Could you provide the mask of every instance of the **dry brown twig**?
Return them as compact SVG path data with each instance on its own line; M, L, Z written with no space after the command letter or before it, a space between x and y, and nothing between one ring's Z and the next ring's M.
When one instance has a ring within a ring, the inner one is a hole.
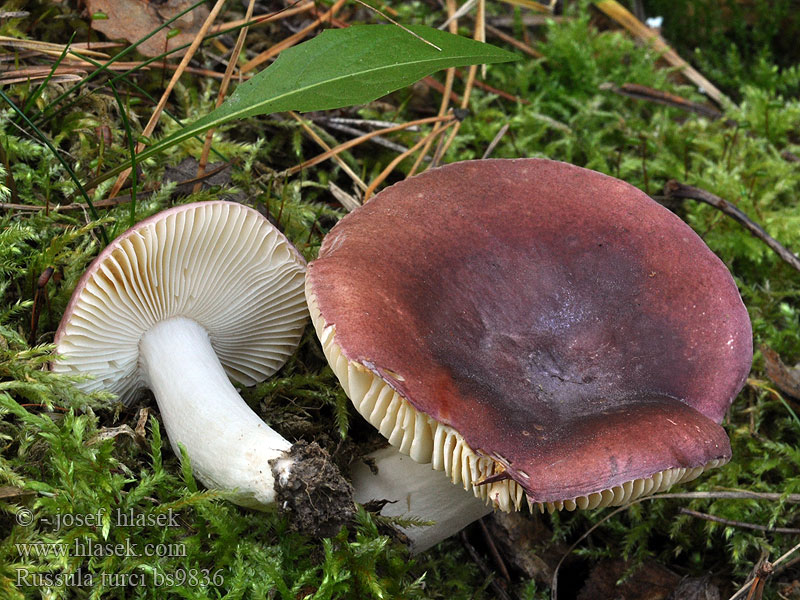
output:
M452 91L452 83L450 89L447 89L445 85L440 82L432 76L427 76L421 80L425 84L431 87L439 93L442 97L443 102L446 96L448 98L447 103L448 109L450 102L458 104L461 102L461 96Z
M327 11L310 24L294 34L277 43L267 50L261 53L243 65L240 70L243 74L247 72L269 60L284 50L295 45L310 34L316 28L325 21L333 17L341 8L345 4L346 0L337 0L337 2Z
M634 505L647 501L665 499L760 499L764 500L800 502L800 494L792 494L784 496L783 494L740 491L722 491L718 492L695 492L673 493L662 493L650 496L641 497L615 509L605 516L585 532L571 545L560 559L553 572L551 588L551 600L558 600L558 575L560 568L564 561L578 545L584 541L588 536L605 522ZM728 600L735 600L740 596L736 595L742 593L753 582L748 582L742 589ZM782 561L800 548L799 544L778 560Z
M298 122L303 128L306 133L319 145L326 151L332 151L331 147L312 129L306 121L293 111L289 111L290 116ZM337 153L332 156L345 172L362 191L367 190L367 185Z
M224 76L221 82L220 87L215 105L215 108L219 108L225 99L232 75L235 68L249 28L245 25L240 31L232 53L225 70ZM206 132L204 144L198 165L197 176L200 177L204 174L213 139L214 127ZM249 20L253 13L255 0L250 0L246 11L245 20ZM200 191L201 182L197 182L193 189L194 194Z
M493 573L484 562L476 550L469 541L464 530L462 530L459 536L463 545L474 562L484 574L485 576L490 578L490 585L495 593L495 597L501 600L511 600L511 598L505 590L499 584L493 576Z
M482 90L496 95L512 102L517 102L523 104L530 104L529 100L514 95L476 79L473 86ZM457 76L463 76L463 70L456 68L455 71Z
M612 83L600 84L600 90L609 90L620 95L640 100L648 101L681 109L689 112L693 112L702 116L712 119L719 119L723 114L715 108L698 103L690 101L680 96L645 86L636 84L626 83L621 86L617 86Z
M496 545L493 537L485 524L485 517L482 517L477 520L483 536L492 557L495 563L498 567L502 576L507 582L511 582L511 577L501 554Z
M450 115L446 115L441 117L437 116L420 119L377 130L343 143L336 147L302 163L294 166L281 173L284 175L291 175L320 163L343 151L347 150L360 144L374 137L421 125L446 121L450 121L454 118Z
M486 30L503 41L513 46L532 57L537 59L545 57L544 55L533 48L529 45L511 36L494 26L487 24L486 26Z
M509 93L503 90L494 87L481 81L476 79L474 82L474 86L485 91L496 95L509 101L526 105L530 105L530 100ZM431 76L427 76L422 81L444 96L447 91L444 85ZM451 90L449 93L449 100L460 105L463 98ZM455 69L456 76L462 76L463 71L459 69Z
M762 226L752 220L735 205L703 189L681 183L675 180L669 180L665 186L665 194L667 198L693 199L713 206L739 223L754 236L760 239L782 259L796 270L800 271L800 259L771 236L766 231Z
M642 43L650 45L669 64L680 69L682 74L699 88L710 98L720 105L730 101L722 92L674 51L660 36L657 32L648 27L615 0L600 0L592 4L611 19L620 25Z
M800 529L796 528L774 527L727 519L713 515L691 510L683 507L679 509L680 513L693 517L733 527L747 529L764 532L771 533L787 534L791 535L800 534Z
M143 137L149 137L153 132L159 120L168 99L171 93L197 49L203 41L205 36L224 4L226 0L217 0L208 17L190 45L173 75L153 113L142 133ZM130 167L120 174L114 184L109 194L109 198L113 198L120 191L131 171ZM136 153L141 152L145 145L140 142L135 149Z
M764 579L758 576L755 576L744 584L740 589L729 598L729 600L738 600L744 593L749 591L753 588L754 584L757 584ZM800 543L799 543L784 554L771 564L771 567L774 573L774 567L782 563L789 558L789 557L800 549Z

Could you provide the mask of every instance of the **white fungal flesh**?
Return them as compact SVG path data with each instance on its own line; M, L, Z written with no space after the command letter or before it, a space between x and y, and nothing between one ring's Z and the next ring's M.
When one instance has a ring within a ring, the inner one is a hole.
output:
M422 519L433 523L424 527L411 527L401 529L408 539L410 548L413 553L423 552L432 546L456 533L473 521L491 512L491 508L471 493L454 487L447 479L427 465L419 463L390 446L372 453L367 457L372 468L363 462L356 463L351 472L355 501L363 504L373 500L389 500L379 512L384 516Z
M180 457L179 444L183 445L191 461L193 473L208 488L234 491L231 499L238 504L257 508L275 503L274 480L269 460L280 459L282 464L291 461L283 455L292 445L262 421L242 399L231 384L210 343L208 333L197 322L181 317L174 317L152 327L142 338L140 344L140 362L145 379L155 395L173 450Z
M315 329L328 362L346 393L360 414L385 436L391 444L420 463L430 463L433 469L443 471L454 484L460 484L476 496L504 511L520 510L526 504L530 510L545 511L587 509L622 505L639 497L665 491L673 485L695 479L705 470L722 465L727 461L722 458L694 468L673 468L656 473L650 477L633 480L611 488L586 495L554 502L531 502L524 490L516 481L510 479L479 485L482 480L505 471L505 467L491 457L473 450L456 430L435 420L416 409L380 377L362 365L347 359L335 341L335 326L326 324L307 281L306 297Z
M303 292L305 264L283 235L255 210L230 202L206 202L177 207L149 219L117 238L103 251L80 284L56 339L60 359L52 364L55 372L90 375L78 385L87 391L106 390L117 394L123 402L130 402L142 387L153 388L173 449L184 444L197 477L208 487L238 491L233 501L252 507L273 502L272 475L268 461L280 455L290 445L260 420L239 397L227 377L247 386L259 382L278 370L297 346L308 318Z

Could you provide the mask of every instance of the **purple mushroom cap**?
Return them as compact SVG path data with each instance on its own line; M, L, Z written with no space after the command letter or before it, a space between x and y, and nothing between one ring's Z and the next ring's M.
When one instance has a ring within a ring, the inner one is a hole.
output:
M324 240L318 259L309 266L305 290L319 335L328 330L335 338L335 357L345 357L351 375L334 368L357 406L362 410L354 373L368 371L413 408L414 428L435 439L439 426L456 431L469 451L493 464L488 476L513 479L532 503L551 503L605 493L676 469L695 475L730 458L730 443L719 423L747 377L753 356L749 317L728 269L684 222L631 185L600 173L548 159L467 161L438 168L392 186L340 221ZM417 452L416 459L436 461L436 448ZM477 490L481 477L461 472Z

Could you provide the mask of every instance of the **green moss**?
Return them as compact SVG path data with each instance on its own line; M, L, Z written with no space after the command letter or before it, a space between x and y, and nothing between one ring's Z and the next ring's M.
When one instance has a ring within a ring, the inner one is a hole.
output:
M796 43L800 28L796 2L792 0L758 0L747 2L732 0L648 0L643 3L648 16L660 16L664 17L663 34L685 58L689 59L707 77L738 98L743 84L752 84L767 90L796 94L799 88L797 64L800 59L800 51ZM781 72L789 77L781 77Z
M291 532L279 514L247 512L198 487L167 446L163 447L155 404L143 438L111 429L137 423L133 410L108 404L110 398L79 393L70 379L42 369L50 357L52 335L80 274L103 245L97 230L102 224L111 235L129 227L129 204L102 211L102 222L91 221L82 210L56 211L52 207L74 201L76 189L64 169L4 107L0 119L0 200L41 208L37 211L6 211L0 216L0 486L8 495L0 499L0 597L31 598L41 595L41 586L19 584L19 572L63 579L51 586L53 598L491 598L489 582L455 539L413 560L384 529L385 523L361 510L353 524L329 540L310 540ZM574 162L624 179L657 197L670 178L701 187L734 202L787 247L800 249L800 169L785 157L800 154L800 105L795 96L800 76L792 54L781 54L775 35L793 24L783 1L769 14L762 2L742 22L718 16L736 4L687 6L647 2L649 13L664 11L668 36L678 14L688 30L678 48L687 50L692 26L700 54L690 57L736 100L717 121L616 95L602 84L638 83L703 101L703 97L622 33L596 32L583 5L571 21L546 24L536 45L545 58L489 67L487 83L527 100L517 105L477 89L447 160L479 158L504 124L510 125L493 157L541 156ZM350 180L332 160L291 177L284 170L318 153L295 122L276 116L250 119L217 132L214 146L232 165L229 181L194 194L177 194L175 184L164 184L165 169L200 151L200 141L188 142L144 163L135 221L174 203L233 196L264 209L310 260L316 255L322 237L344 213L326 191L330 182L351 190ZM774 559L797 540L699 520L678 513L681 506L731 520L780 527L797 527L797 506L782 502L654 499L639 503L603 523L577 551L586 561L623 554L636 562L653 557L682 574L714 573L741 582L766 548ZM311 330L295 355L275 378L242 392L249 404L285 435L320 442L342 466L374 439L374 432L352 410L327 365ZM756 344L770 345L790 364L800 361L800 276L734 222L708 206L685 201L678 211L732 270L751 316ZM732 462L683 489L734 489L800 494L797 408L758 384L744 389L725 422L735 452ZM101 88L85 95L56 118L36 118L61 91L53 85L38 98L29 113L83 180L130 159L114 98ZM21 20L4 21L0 34L62 42L83 22L65 9L30 2L41 21L29 31ZM138 131L155 103L131 84L157 98L161 76L143 73L119 83L132 128ZM170 110L188 117L207 111L214 99L214 84L202 78L184 78ZM91 542L101 544L161 545L168 556L146 557L123 551L99 556L54 555L51 549ZM556 540L572 542L609 512L545 515ZM363 145L343 157L367 181L381 171L395 155ZM388 114L378 104L360 109L362 116L403 120L419 117L417 91L402 91L391 97L400 108ZM153 520L178 515L165 526L120 526L117 510ZM30 331L38 278L49 266L55 273L37 297L38 327ZM22 107L36 86L13 86L6 91ZM520 582L519 597L544 598L543 586ZM99 519L53 528L57 519L99 514ZM69 587L63 578L80 572L97 585ZM417 3L400 7L407 20L426 10ZM765 382L763 359L757 354L752 377ZM411 146L420 135L404 131L392 139ZM756 53L729 49L745 35ZM110 180L91 192L94 202L106 198ZM157 138L178 127L166 120ZM108 127L112 143L106 144L98 127ZM421 20L437 23L441 17L428 12ZM66 21L51 19L55 10L66 12ZM722 29L696 27L718 20ZM439 96L422 99L435 109ZM33 522L17 521L30 510Z

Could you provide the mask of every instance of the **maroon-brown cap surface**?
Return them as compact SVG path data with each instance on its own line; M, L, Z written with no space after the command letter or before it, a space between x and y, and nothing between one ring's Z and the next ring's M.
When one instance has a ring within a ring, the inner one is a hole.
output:
M751 324L736 287L725 266L687 225L636 188L611 177L563 163L539 159L467 161L436 169L392 186L343 219L326 238L307 275L306 292L315 326L331 365L359 411L393 443L418 460L429 462L506 509L527 501L552 508L582 508L619 503L693 477L730 457L730 443L719 423L744 382L752 360ZM501 481L476 486L487 476Z

